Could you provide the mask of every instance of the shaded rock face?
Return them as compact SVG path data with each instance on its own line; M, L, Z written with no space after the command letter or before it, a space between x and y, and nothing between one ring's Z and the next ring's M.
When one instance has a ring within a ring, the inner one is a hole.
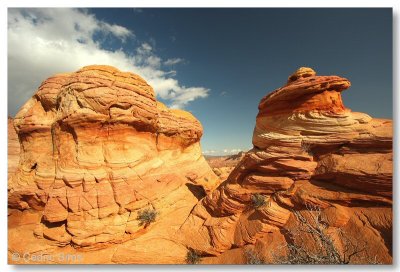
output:
M154 90L142 78L134 74L120 71L110 66L87 66L74 73L60 74L45 80L36 93L21 109L15 117L14 124L21 146L19 166L9 180L9 208L16 211L37 211L39 215L34 232L36 237L46 239L59 246L72 245L76 247L97 248L131 239L144 231L149 232L151 226L143 225L137 220L139 212L147 208L157 210L157 222L165 217L168 209L185 198L189 206L188 213L197 200L186 184L202 187L204 191L210 191L218 180L202 156L199 142L202 135L202 127L198 120L186 111L169 109L155 99ZM14 160L9 160L9 171L14 172ZM169 197L177 191L181 192L180 197ZM183 213L176 217L183 220L188 215Z
M327 226L327 232L334 233L340 230L348 237L364 245L364 250L352 259L356 262L366 262L366 258L372 257L383 263L392 263L392 121L372 118L366 114L353 112L344 106L341 97L341 92L351 86L347 79L336 76L318 76L312 69L303 67L290 76L286 85L265 96L260 103L253 136L253 149L247 152L225 182L199 202L182 228L183 233L190 233L192 238L188 246L206 254L216 256L207 258L207 263L232 263L243 262L244 251L250 248L259 252L268 261L274 261L272 253L278 254L279 247L293 242L287 234L295 226L299 224L294 213L306 214L312 213L309 208L320 210ZM258 193L264 197L266 204L260 208L255 208L251 197ZM338 248L344 252L346 241L334 238ZM308 247L313 248L312 243Z

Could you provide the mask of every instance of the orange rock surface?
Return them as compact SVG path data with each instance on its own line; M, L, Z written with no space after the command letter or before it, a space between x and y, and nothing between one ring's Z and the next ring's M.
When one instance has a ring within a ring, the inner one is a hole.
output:
M273 262L272 253L277 253L279 245L291 244L290 236L284 234L298 223L293 212L307 213L310 207L320 210L328 225L328 231L332 233L340 229L348 237L365 244L364 250L354 258L354 262L362 262L371 257L382 263L392 263L392 124L390 120L374 119L366 114L353 112L343 106L341 92L351 85L347 79L336 76L317 76L312 69L303 67L290 76L287 84L264 97L260 103L253 136L254 148L247 153L225 182L199 202L182 228L182 233L190 233L191 237L188 246L211 257L205 258L204 263L244 263L243 256L249 248L261 254L266 261ZM253 208L252 197L255 193L264 196L267 204L259 209Z
M87 66L74 73L56 75L43 82L36 93L20 110L15 117L14 124L22 147L18 169L10 176L8 200L9 210L9 252L44 252L65 250L69 248L80 250L97 250L135 239L135 243L144 238L144 243L134 249L144 253L148 244L147 239L160 244L158 250L164 250L178 226L183 223L200 196L213 189L219 180L202 156L199 140L202 135L202 127L198 120L188 112L169 109L156 100L153 88L137 75L106 66ZM137 215L147 209L155 210L157 215L154 223L141 225ZM124 262L113 247L111 256L99 256L94 259L86 258L85 262L112 262L112 258L116 258L117 262ZM175 262L177 256L159 252L148 262ZM29 246L21 245L20 235L29 238ZM143 256L136 255L136 263L144 262ZM186 252L184 246L175 244L176 249ZM14 136L9 143L14 146ZM15 164L11 158L10 167Z

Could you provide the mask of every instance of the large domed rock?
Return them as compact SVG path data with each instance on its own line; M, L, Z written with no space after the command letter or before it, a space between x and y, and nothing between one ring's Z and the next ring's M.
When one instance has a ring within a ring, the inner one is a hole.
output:
M246 252L252 250L257 252L270 262L274 262L273 253L293 242L288 234L299 222L299 214L313 214L320 213L326 224L326 232L332 233L343 232L351 244L359 243L365 247L351 260L357 262L367 262L367 257L385 263L391 263L392 256L392 121L382 119L374 119L366 114L353 112L343 106L341 92L351 86L347 79L336 76L318 76L312 69L302 67L289 77L287 84L264 97L260 103L253 136L254 148L247 153L225 182L199 202L181 230L185 233L191 233L192 240L188 241L188 246L198 251L216 256L207 258L205 262L214 263L243 263ZM332 239L343 254L346 244L345 239ZM257 207L257 201L261 198L266 202L261 207ZM312 244L306 244L309 250L313 248Z
M88 249L96 249L129 240L144 233L151 234L154 227L168 222L168 228L163 227L163 233L154 230L158 239L168 239L176 225L182 224L200 195L213 189L218 180L201 154L200 141L203 132L200 122L188 112L170 109L157 101L152 87L137 75L108 66L87 66L74 73L56 75L43 82L36 93L15 116L14 123L21 145L20 163L14 175L10 176L8 204L11 210L10 248L18 252L20 239L13 238L20 235L41 237L59 246L71 245ZM156 211L155 223L141 224L138 215L147 209ZM23 224L35 225L34 231L23 230Z

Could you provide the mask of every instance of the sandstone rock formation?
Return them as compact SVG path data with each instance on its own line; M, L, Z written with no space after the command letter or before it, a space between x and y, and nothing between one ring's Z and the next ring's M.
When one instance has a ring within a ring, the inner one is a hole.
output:
M17 170L19 162L20 145L19 144L18 136L13 125L13 119L9 117L8 120L8 177L12 174Z
M353 262L365 263L371 258L382 263L392 263L392 124L390 120L374 119L366 114L353 112L343 106L341 92L351 86L347 79L336 76L318 76L312 69L303 67L290 76L286 85L265 96L260 103L253 136L254 148L247 153L225 182L199 202L182 228L183 238L189 232L192 239L187 242L187 246L208 257L204 259L204 263L246 263L245 257L246 251L251 250L258 253L268 262L273 262L276 254L287 254L277 252L288 244L293 244L292 236L288 235L299 223L295 214L302 214L305 218L316 211L320 211L330 237L343 253L347 244L354 245L349 250L355 251L354 243L364 247L353 257ZM261 207L254 207L254 195L262 196L266 203ZM313 249L312 237L307 235L309 251ZM352 241L346 244L345 238L337 235L339 231Z
M18 137L21 147L19 165L9 179L9 230L9 263L184 263L189 249L202 256L202 263L242 264L249 262L248 253L254 252L268 262L275 262L277 254L286 254L288 246L296 242L288 233L300 225L299 218L311 218L320 212L325 234L334 240L336 248L344 252L358 243L363 247L351 261L362 263L369 262L370 258L381 263L392 263L392 124L390 120L374 119L366 114L353 112L342 105L341 92L351 86L347 79L336 76L318 76L311 68L301 68L289 77L287 84L264 97L260 103L253 136L253 149L245 153L227 179L221 184L201 154L199 141L202 134L201 124L189 113L167 108L156 100L152 88L139 76L106 66L88 66L74 73L56 75L46 80L15 117L14 124ZM12 259L12 253L44 254L44 260ZM137 218L145 211L156 211L156 221L143 224ZM312 252L316 248L312 235L304 233L304 246Z
M106 66L87 66L74 73L58 74L44 81L36 93L20 110L15 117L14 123L21 145L20 161L17 171L10 177L8 203L10 211L9 222L9 252L21 252L59 250L59 247L98 250L133 239L137 241L149 239L156 245L152 249L164 250L177 225L182 224L199 198L214 188L219 181L202 155L199 141L202 134L202 126L194 116L187 112L168 108L156 100L153 88L137 75ZM147 209L155 210L157 215L155 223L141 225L137 215ZM148 262L175 262L176 258L160 251ZM89 258L84 262L112 262L116 248L107 256L99 256L94 260ZM135 249L143 253L136 256L136 263L145 262L145 243ZM30 246L20 244L21 235L29 241ZM182 245L175 250L187 251ZM14 135L9 143L14 146Z

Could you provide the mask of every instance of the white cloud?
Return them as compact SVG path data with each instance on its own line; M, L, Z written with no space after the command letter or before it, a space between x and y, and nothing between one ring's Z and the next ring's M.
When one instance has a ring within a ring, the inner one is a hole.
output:
M186 87L181 85L177 79L170 77L175 75L177 71L165 71L161 69L161 64L165 62L156 55L152 46L144 42L129 55L122 50L110 51L102 48L101 42L93 37L111 38L121 42L126 42L128 38L134 38L134 32L122 26L110 24L99 20L93 15L84 10L60 8L62 9L9 9L8 16L8 47L9 111L13 116L24 102L30 98L43 80L57 73L74 71L85 65L96 64L105 64L114 66L124 71L130 71L138 74L148 81L152 85L158 96L168 101L171 106L177 108L182 108L195 99L207 97L209 90L202 87Z
M111 33L115 36L119 38L124 41L125 41L126 38L130 36L133 36L133 32L132 32L126 28L118 25L111 25L107 23L102 22L100 25L103 30L103 31Z
M177 96L175 95L170 98L173 98L173 102L171 105L172 108L180 108L186 106L189 102L193 101L198 98L203 98L207 97L208 93L209 90L202 87L189 87L191 88L180 87L179 90L179 95Z
M173 59L169 59L164 62L164 65L171 66L171 65L175 65L184 61L182 58L171 58Z
M143 43L137 50L139 54L146 54L151 52L152 48L152 46L151 45L147 43Z
M248 150L251 148L246 148L242 149L238 148L234 148L228 149L230 148L224 148L226 149L217 150L213 149L209 149L202 152L205 155L225 156L235 155L243 151Z
M224 148L223 153L232 154L236 154L242 151L242 149L239 149L235 148L233 149L225 149Z

